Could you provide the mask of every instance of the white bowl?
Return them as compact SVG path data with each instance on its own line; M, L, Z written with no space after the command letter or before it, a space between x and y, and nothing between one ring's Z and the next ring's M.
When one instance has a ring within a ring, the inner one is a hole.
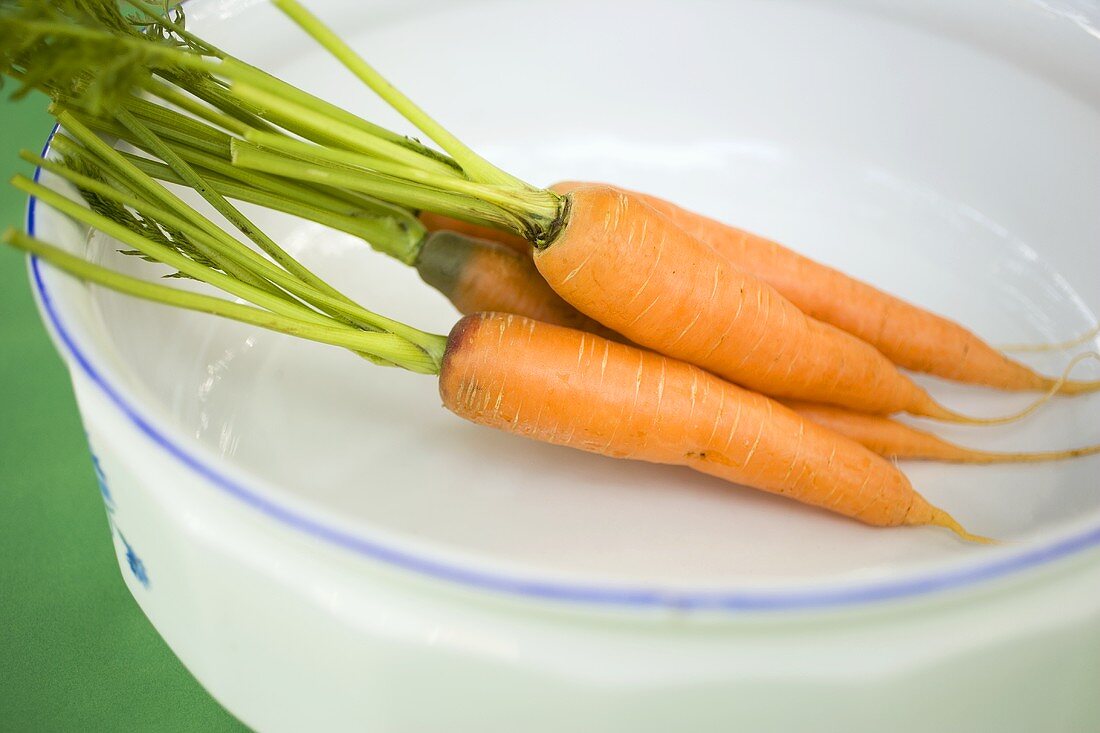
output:
M431 378L373 367L346 353L88 288L32 259L31 272L44 318L71 369L77 398L97 460L124 575L139 604L196 678L244 722L263 730L772 730L1083 730L1100 728L1100 458L1025 467L904 466L922 492L979 532L1011 540L996 548L972 547L937 529L876 530L675 468L630 464L528 442L463 423L442 409ZM596 178L648 190L768 235L954 317L995 341L1056 341L1091 328L1100 299L1100 39L1100 11L1068 2L643 2L314 2L309 3L396 82L492 160L533 181ZM193 27L229 50L356 111L400 123L271 7L241 0L202 0L187 5ZM369 307L443 333L457 316L407 269L348 237L271 213L247 209L278 241ZM1047 448L1099 441L1097 397L1058 400L1025 422L997 429L944 429L948 437L983 447ZM31 200L27 224L36 235L148 278L159 272ZM971 412L1003 413L1030 400L934 383L943 400ZM1033 362L1056 374L1069 357L1055 352Z

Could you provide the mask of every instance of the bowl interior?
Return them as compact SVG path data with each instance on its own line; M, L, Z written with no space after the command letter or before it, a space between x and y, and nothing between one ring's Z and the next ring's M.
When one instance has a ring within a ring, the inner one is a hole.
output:
M552 3L315 3L347 40L460 136L505 168L541 185L563 178L605 180L655 193L762 234L965 323L994 343L1059 341L1091 328L1099 304L1100 105L1075 87L1072 64L1060 71L978 43L959 25L949 34L893 12L901 3L560 1ZM877 530L677 468L629 463L534 443L464 423L441 408L434 379L375 367L345 352L92 290L106 336L99 349L150 410L172 423L176 436L362 531L527 573L609 582L709 586L892 577L926 565L970 560L984 551L936 529ZM977 532L1028 543L1100 515L1099 457L1029 466L903 465L918 489ZM370 308L444 334L457 318L449 304L404 267L345 234L249 207L248 212L285 247ZM344 106L407 129L321 51L267 5L200 0L188 5L195 28L231 51ZM1047 449L1100 441L1100 396L1056 400L1026 421L998 428L940 428L953 441L994 449ZM975 414L1007 413L1032 399L926 381L945 403ZM152 278L154 267L114 253L116 242L94 237L95 256ZM1059 373L1071 355L1057 352L1026 357L1049 373ZM1087 362L1074 375L1098 378L1100 368ZM1053 21L1047 46L1067 30Z

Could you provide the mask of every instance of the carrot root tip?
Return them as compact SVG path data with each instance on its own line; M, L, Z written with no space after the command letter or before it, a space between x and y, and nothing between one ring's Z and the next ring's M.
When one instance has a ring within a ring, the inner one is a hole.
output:
M956 520L948 512L933 507L932 514L929 524L949 529L964 541L972 543L990 545L997 545L1002 543L999 540L979 535L974 534L968 531Z
M999 350L1006 352L1029 353L1037 353L1057 351L1063 351L1084 344L1097 338L1100 334L1100 323L1087 331L1075 337L1061 342L1049 343L1013 343L1000 345Z

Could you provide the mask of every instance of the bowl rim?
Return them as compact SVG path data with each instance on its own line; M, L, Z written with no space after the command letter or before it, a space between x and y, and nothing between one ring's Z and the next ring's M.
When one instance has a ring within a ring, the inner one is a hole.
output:
M988 560L958 564L950 568L919 572L900 578L822 584L804 588L776 587L750 587L719 589L663 588L653 585L604 586L495 571L434 557L432 553L407 549L309 516L244 481L230 476L159 428L156 420L128 400L76 342L46 284L41 260L34 255L28 257L30 281L38 300L40 313L53 329L61 354L78 368L120 414L150 442L224 494L268 518L321 541L396 569L477 591L487 591L534 600L630 610L712 611L739 614L807 612L917 599L948 591L972 588L1056 562L1100 546L1100 524L1056 536L1053 540L1013 552L987 551ZM35 237L37 198L29 195L26 210L26 232ZM60 124L55 124L42 149L45 158ZM38 182L43 169L35 168L33 179Z

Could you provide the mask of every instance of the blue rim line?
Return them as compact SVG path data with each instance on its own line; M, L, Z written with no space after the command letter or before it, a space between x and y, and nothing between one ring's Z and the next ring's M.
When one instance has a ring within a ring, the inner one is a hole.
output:
M1045 564L1100 545L1100 526L1047 546L979 566L909 579L838 588L801 591L681 591L647 587L604 588L597 586L533 580L475 570L421 556L366 539L294 512L213 468L171 440L125 400L83 353L63 324L43 280L39 258L31 256L32 278L43 308L62 343L81 370L143 435L171 456L222 491L267 516L294 529L373 560L420 575L472 588L549 601L648 609L713 610L740 612L801 611L908 598L989 581ZM36 198L30 197L27 210L27 230L34 237ZM43 149L43 158L48 152L50 143L59 126L54 127ZM36 169L33 180L38 181L42 169Z

